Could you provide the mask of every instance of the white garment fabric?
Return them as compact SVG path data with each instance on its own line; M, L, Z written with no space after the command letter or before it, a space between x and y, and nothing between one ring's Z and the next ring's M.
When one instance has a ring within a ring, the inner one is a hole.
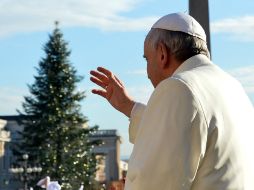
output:
M61 186L57 183L59 182L54 181L52 182L50 182L47 187L46 190L61 190Z
M204 55L196 55L187 60L177 69L173 75L159 84L154 91L149 100L147 106L139 103L136 103L132 110L130 121L129 132L130 140L134 145L133 151L130 159L125 190L237 190L254 190L254 147L253 133L254 131L254 110L252 104L243 89L240 83L227 74L214 64Z
M40 180L37 184L37 186L40 186L42 188L46 188L46 190L61 190L61 187L57 181L50 181L50 177L48 176Z
M46 176L46 177L42 179L38 182L37 181L37 186L41 187L42 188L46 188L50 181L50 177L48 176Z

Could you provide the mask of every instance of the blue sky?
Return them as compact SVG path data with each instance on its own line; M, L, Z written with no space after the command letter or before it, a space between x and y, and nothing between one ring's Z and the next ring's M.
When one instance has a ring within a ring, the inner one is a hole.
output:
M82 110L89 120L89 125L98 124L101 129L117 129L123 140L121 147L121 156L129 156L133 147L128 142L128 118L114 110L106 101L96 95L92 95L90 91L94 86L89 80L89 71L99 66L103 66L112 70L124 83L132 96L137 100L146 103L153 89L146 75L146 64L143 58L143 41L152 24L160 17L166 14L174 12L188 12L188 1L157 0L56 0L0 0L0 67L0 115L10 115L17 114L16 109L21 107L24 95L28 95L27 84L33 84L33 76L37 74L35 69L39 61L44 55L42 48L48 39L48 35L54 28L54 21L58 20L66 41L67 41L72 52L70 59L80 75L85 76L84 80L79 84L79 88L86 91L87 98L82 103ZM212 57L214 63L218 65L238 79L243 85L252 102L254 103L254 63L253 59L254 45L254 0L212 0L210 4L210 10Z

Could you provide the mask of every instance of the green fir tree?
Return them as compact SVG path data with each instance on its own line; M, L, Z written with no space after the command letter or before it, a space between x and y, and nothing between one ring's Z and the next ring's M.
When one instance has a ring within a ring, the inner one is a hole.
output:
M40 163L43 169L41 173L40 177L50 176L51 180L56 180L60 182L63 190L71 190L78 189L82 183L85 189L99 189L94 179L96 170L96 159L92 148L100 143L97 141L90 141L89 137L98 130L98 126L92 127L86 127L87 118L81 112L80 102L85 98L84 92L77 91L77 83L81 81L82 77L78 75L76 70L69 61L70 51L68 48L68 43L63 40L63 35L58 27L58 23L56 23L56 27L51 35L49 35L49 40L44 47L46 56L42 58L37 69L38 74L35 77L35 83L29 86L31 96L26 96L23 105L23 112L20 112L22 118L27 118L21 122L25 126L22 135L22 142L19 146L18 150L16 146L16 152L29 154L30 161ZM38 180L39 176L34 181ZM35 187L35 184L30 185Z

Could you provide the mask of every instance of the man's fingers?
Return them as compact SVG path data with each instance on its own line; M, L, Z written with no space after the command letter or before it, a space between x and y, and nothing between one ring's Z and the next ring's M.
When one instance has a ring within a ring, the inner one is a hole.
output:
M96 89L92 89L92 93L95 94L99 95L105 98L106 98L106 94L107 94L105 91Z
M107 86L107 84L98 79L94 77L90 77L90 80L94 83L105 89Z
M123 86L123 83L115 76L114 76L118 83L122 86Z
M108 82L108 79L105 75L93 70L89 72L91 73L90 74L95 77L99 79L104 82Z
M97 70L102 73L106 75L108 77L109 81L112 81L119 86L123 86L120 80L110 71L102 67L98 67Z
M102 67L98 67L97 70L102 73L106 75L108 78L112 78L113 75L112 72L111 72L108 70Z

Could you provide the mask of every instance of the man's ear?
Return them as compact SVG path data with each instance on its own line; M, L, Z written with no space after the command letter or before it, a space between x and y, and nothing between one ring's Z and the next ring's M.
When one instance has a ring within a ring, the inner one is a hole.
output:
M160 65L161 68L163 69L168 68L169 64L169 55L170 57L167 47L165 46L166 45L160 42L158 45L158 57Z

